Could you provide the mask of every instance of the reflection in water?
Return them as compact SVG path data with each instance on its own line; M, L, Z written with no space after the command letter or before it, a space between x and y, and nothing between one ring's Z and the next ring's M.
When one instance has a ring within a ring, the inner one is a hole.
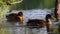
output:
M14 27L18 25L20 26L21 24L18 23L17 21L16 23L14 22L14 24L11 24L12 22L7 22L6 19L4 18L3 22L4 22L4 24L6 26L12 25L12 27L6 27L6 29L8 31L9 34L31 34L31 33L33 34L47 34L47 32L46 32L46 27L40 28L40 29L31 29L26 27ZM34 11L34 10L31 10L31 14L30 15L27 15L28 14L28 10L27 13L25 12L25 13L23 12L24 13L24 25L26 23L26 21L28 21L29 18L34 18L35 19L37 17L37 18L40 18L39 14L38 16L34 17L35 15L31 15L32 14L33 14L32 11ZM46 12L45 11L50 11L50 10L38 10L38 14L39 12L43 11L45 14L46 15ZM37 10L35 10L35 14ZM44 19L43 16L42 19ZM31 16L33 16L33 17L31 17ZM45 16L42 14L42 15ZM29 17L30 16L30 17ZM33 33L32 33L33 32Z
M41 29L34 28L36 29L31 29L27 27L16 27L12 26L14 27L7 27L5 31L3 30L5 33L3 34L47 34L46 27L40 28ZM4 29L5 29L5 28L4 27Z

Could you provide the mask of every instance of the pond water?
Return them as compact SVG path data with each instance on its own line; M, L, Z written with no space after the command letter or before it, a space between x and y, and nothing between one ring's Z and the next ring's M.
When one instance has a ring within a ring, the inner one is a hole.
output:
M20 26L18 22L17 22L14 24L9 23L11 22L7 22L5 17L4 15L3 24L3 25L8 26L5 28L9 30L7 31L11 33L9 34L47 34L46 27L45 27L38 29L30 29L26 27L18 27ZM28 20L29 19L41 19L45 20L46 13L47 14L51 14L51 10L47 9L42 10L40 9L36 10L27 10L23 11L24 17L24 25L26 25L26 23ZM13 13L17 13L14 11L10 12ZM18 10L17 14L19 12ZM9 12L9 14L10 14L10 13ZM17 27L16 28L16 26L17 26Z

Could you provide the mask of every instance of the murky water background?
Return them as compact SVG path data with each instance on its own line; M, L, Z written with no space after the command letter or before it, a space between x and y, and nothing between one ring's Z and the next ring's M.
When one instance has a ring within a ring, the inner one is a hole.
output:
M27 27L23 27L19 25L22 25L17 22L14 24L9 23L11 22L7 22L5 17L4 15L3 24L3 25L7 26L5 28L5 32L6 30L8 34L47 34L46 27L40 28L41 29L34 28L36 29L31 29ZM41 19L45 20L46 13L47 14L51 13L51 10L47 9L42 10L40 9L38 10L27 10L23 11L24 17L24 25L26 25L26 23L28 20L29 19ZM14 12L10 12L12 13L16 13L16 11L12 11ZM4 30L3 28L2 30ZM18 12L19 12L19 11L18 10ZM49 13L49 11L50 11L50 12ZM41 12L42 12L42 13L41 14ZM37 13L37 14L36 15L36 13Z

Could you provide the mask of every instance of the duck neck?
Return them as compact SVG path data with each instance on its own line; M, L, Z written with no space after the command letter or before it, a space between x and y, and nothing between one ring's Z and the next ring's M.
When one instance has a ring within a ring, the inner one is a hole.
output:
M51 25L52 24L51 19L48 19L47 21L47 25Z

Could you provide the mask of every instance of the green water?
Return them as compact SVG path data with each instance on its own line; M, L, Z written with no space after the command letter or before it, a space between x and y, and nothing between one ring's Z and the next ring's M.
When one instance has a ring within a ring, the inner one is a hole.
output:
M24 10L35 9L42 9L46 8L50 9L55 7L55 0L24 0L22 1L24 2L13 5L11 5L10 9L13 10L22 10L20 9Z

